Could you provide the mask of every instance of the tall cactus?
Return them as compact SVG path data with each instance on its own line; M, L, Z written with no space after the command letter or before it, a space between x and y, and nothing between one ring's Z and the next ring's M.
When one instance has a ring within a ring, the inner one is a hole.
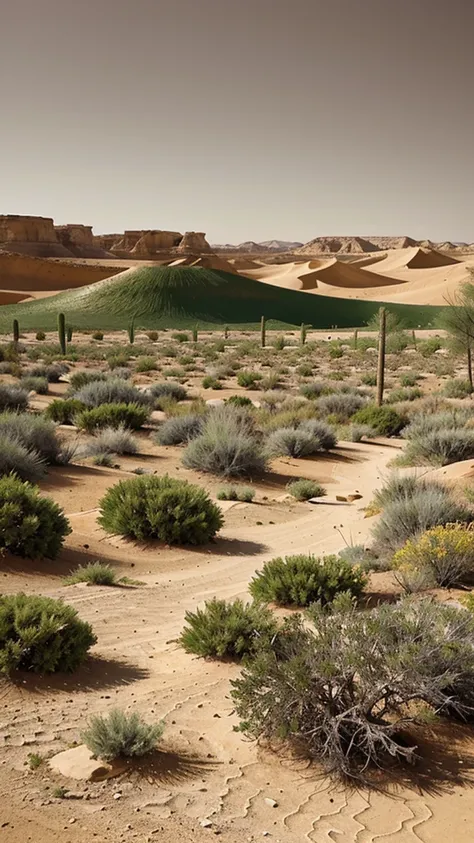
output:
M133 345L135 338L135 330L134 319L132 319L128 327L128 331L129 343Z
M228 325L225 325L224 330L224 339L226 340L228 339L229 329Z
M65 317L64 313L58 313L58 333L59 343L62 355L66 355L66 336Z
M261 348L265 347L266 337L266 325L265 316L261 316Z
M379 342L378 355L377 378L377 405L381 406L383 402L384 381L385 369L385 356L386 334L386 312L385 308L380 308L379 313Z
M19 323L17 319L13 319L13 340L16 344L19 340L20 336Z
M198 339L198 325L195 325L192 330L192 338L194 343L197 343Z
M417 347L417 341L415 329L412 330L412 335L413 345L416 350Z
M72 340L73 334L73 327L69 325L68 325L66 329L67 337L67 341L69 344Z
M305 345L307 335L307 331L306 327L304 323L301 324L300 333L300 342L301 346Z
M353 342L354 346L354 350L357 350L358 344L358 329L355 329L354 332Z

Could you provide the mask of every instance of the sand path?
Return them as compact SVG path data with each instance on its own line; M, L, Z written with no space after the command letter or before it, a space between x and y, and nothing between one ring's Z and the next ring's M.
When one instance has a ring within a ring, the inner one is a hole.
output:
M246 596L249 579L262 562L274 556L301 552L328 553L339 550L345 542L361 543L368 537L372 519L364 519L362 509L385 474L399 444L383 440L368 444L344 445L328 460L280 460L272 468L279 475L324 477L330 500L336 492L359 491L364 497L356 503L299 504L289 508L281 503L226 506L226 523L216 544L201 551L136 546L126 541L107 537L96 524L96 504L105 489L126 474L124 470L71 468L52 472L45 490L63 504L74 528L64 558L107 558L147 584L139 588L58 587L53 578L42 580L41 592L68 600L94 626L98 639L93 658L75 677L36 683L36 691L5 686L0 693L0 737L7 766L22 775L26 742L30 751L44 752L65 747L77 737L88 715L115 705L137 707L147 719L167 717L164 767L146 780L131 777L112 786L90 786L90 802L60 804L66 828L70 817L80 817L81 827L103 835L104 842L130 838L121 832L130 822L140 841L144 833L161 826L167 843L187 840L186 824L209 818L223 841L258 840L267 831L272 840L284 842L409 843L448 840L453 815L463 809L463 824L456 819L456 843L470 842L474 806L459 778L459 767L446 788L443 782L423 793L404 785L388 794L336 788L300 764L265 753L233 731L237 723L229 696L229 680L239 674L238 666L204 661L185 654L174 642L183 626L183 613L215 595L227 598ZM20 560L12 562L13 577L5 581L8 590L39 590L29 565ZM54 816L57 806L44 806L40 791L31 797L43 816ZM0 794L7 792L5 764L0 775ZM116 788L123 794L118 805L112 798ZM181 832L176 827L176 816L184 818ZM176 449L160 462L163 470ZM15 819L33 806L23 804ZM273 809L264 800L269 797L279 804ZM34 840L53 841L46 833Z

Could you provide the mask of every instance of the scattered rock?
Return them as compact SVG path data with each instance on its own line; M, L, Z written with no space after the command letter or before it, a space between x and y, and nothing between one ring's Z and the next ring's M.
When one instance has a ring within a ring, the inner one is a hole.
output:
M273 808L277 808L278 806L278 802L271 798L266 797L265 800L264 800L267 805Z
M204 819L200 821L200 826L204 828L210 828L212 825L212 821L208 819Z
M104 762L94 758L92 753L85 745L81 745L62 752L50 759L49 764L52 770L66 777L78 780L97 781L114 774L110 765L104 763Z

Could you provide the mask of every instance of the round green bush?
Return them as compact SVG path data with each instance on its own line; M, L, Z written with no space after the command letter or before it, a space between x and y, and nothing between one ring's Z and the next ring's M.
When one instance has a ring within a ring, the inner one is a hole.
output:
M260 604L245 604L239 599L229 603L215 598L205 603L204 609L198 609L194 612L187 611L185 617L187 625L183 630L180 637L180 644L186 651L203 657L240 659L254 652L262 638L271 639L277 632L277 624L270 610Z
M385 436L397 436L407 423L408 419L389 406L383 406L369 405L357 411L352 417L352 422L356 424L365 424L376 430L377 434Z
M326 495L326 490L318 482L308 479L298 479L287 484L287 490L297 501L306 501L312 498Z
M85 660L88 650L97 640L89 624L80 620L75 609L61 601L41 596L20 594L0 596L0 673L7 674L14 670L23 670L38 673L50 673L58 671L72 672Z
M109 427L112 428L125 427L130 429L137 430L146 422L149 416L150 412L148 407L136 404L120 403L113 403L109 404L105 403L100 406L81 411L75 418L75 422L78 427L92 434L96 429Z
M76 415L80 412L85 409L85 405L79 400L72 398L63 400L61 399L54 399L47 407L44 412L45 417L60 424L67 425L72 424Z
M0 548L18 556L34 559L45 557L54 559L61 549L65 538L72 530L62 510L53 500L40 496L39 489L28 482L24 482L13 475L0 477Z
M278 557L266 563L261 571L256 574L248 587L253 599L265 602L273 602L279 605L306 606L319 601L323 606L332 602L336 596L342 592L347 593L354 597L360 596L367 582L366 576L360 568L352 565L348 562L335 556L319 557L301 554L284 558Z
M122 481L110 488L99 503L101 513L98 519L99 524L108 532L142 540L151 539L158 539L169 544L202 544L213 538L223 524L222 512L210 499L204 490L183 480L172 478L166 475L161 477L145 475Z

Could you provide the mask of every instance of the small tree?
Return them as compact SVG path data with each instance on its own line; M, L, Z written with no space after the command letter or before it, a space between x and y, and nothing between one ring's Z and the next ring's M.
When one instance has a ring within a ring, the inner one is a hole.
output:
M440 327L446 331L449 337L450 344L454 351L465 354L466 358L468 377L472 392L474 388L472 364L472 351L474 347L474 283L464 283L453 297L446 299L448 306L441 312L438 322ZM474 273L470 270L474 281Z

